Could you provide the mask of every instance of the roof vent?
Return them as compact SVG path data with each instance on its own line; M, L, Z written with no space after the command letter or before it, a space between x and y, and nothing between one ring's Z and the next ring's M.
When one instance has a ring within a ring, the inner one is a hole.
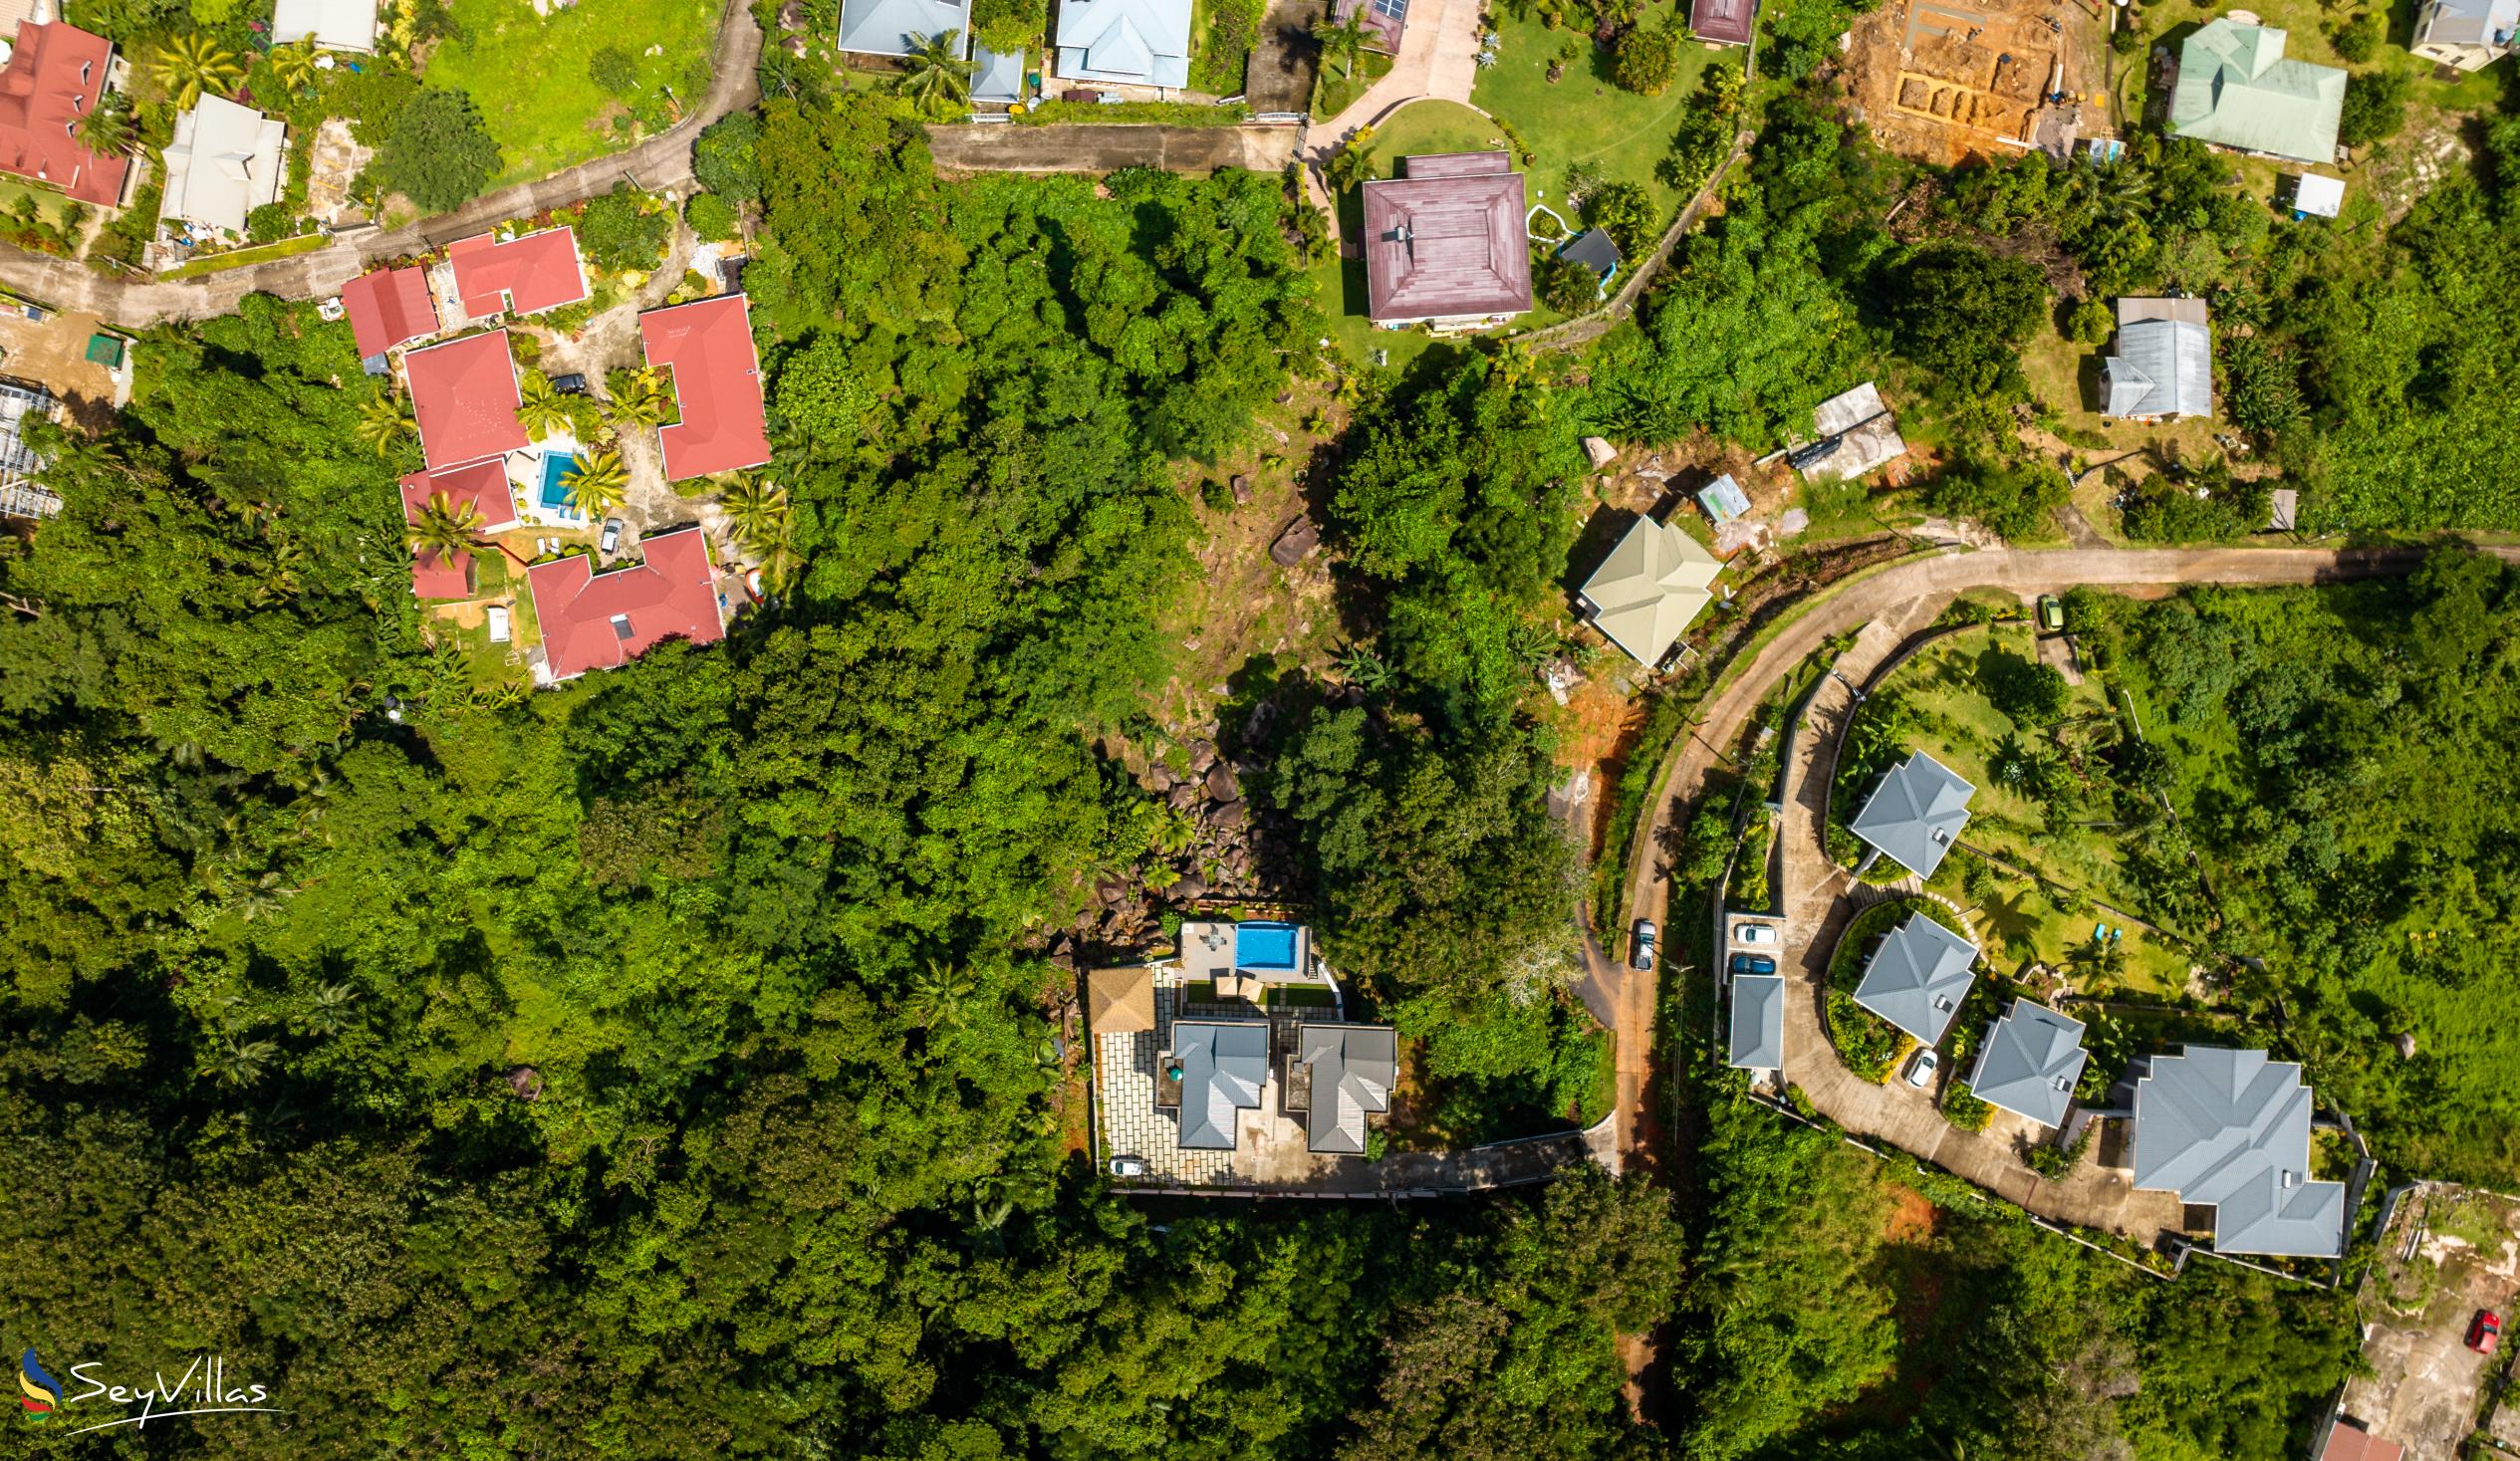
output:
M2052 1083L2055 1090L2061 1093L2070 1093L2073 1089L2073 1083L2064 1077L2060 1076L2054 1078Z
M2301 1179L2301 1174L2291 1170L2284 1170L2281 1174L2282 1186L2288 1190L2296 1186Z
M611 624L618 638L626 641L633 636L630 617L626 614L616 614L611 617Z
M1933 998L1933 1004L1936 1009L1942 1011L1948 1011L1955 1008L1948 996L1938 995Z

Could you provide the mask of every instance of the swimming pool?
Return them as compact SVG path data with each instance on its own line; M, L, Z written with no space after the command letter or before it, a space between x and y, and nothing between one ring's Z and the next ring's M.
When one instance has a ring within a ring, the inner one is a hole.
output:
M580 517L571 504L570 493L561 480L565 474L578 464L575 455L548 451L543 457L541 482L537 500L544 511Z
M1254 921L1236 924L1234 965L1239 969L1290 970L1296 966L1296 930L1292 924Z

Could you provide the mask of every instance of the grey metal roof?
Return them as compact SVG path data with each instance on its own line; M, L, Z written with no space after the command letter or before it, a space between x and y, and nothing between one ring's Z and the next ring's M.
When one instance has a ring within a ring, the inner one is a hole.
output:
M1947 1031L1975 977L1976 946L1931 917L1918 912L1890 932L1872 955L1855 996L1856 1002L1926 1045L1937 1044Z
M1238 1108L1258 1108L1268 1072L1269 1028L1265 1022L1175 1022L1172 1027L1172 1054L1182 1067L1178 1144L1184 1148L1231 1149L1236 1145Z
M1679 636L1713 598L1710 586L1722 568L1711 552L1682 530L1640 516L1582 587L1582 599L1593 608L1594 622L1608 638L1649 668L1659 663Z
M2103 414L2114 417L2205 416L2211 413L2211 336L2200 301L2120 300L2117 353L2105 360L2108 397ZM2163 318L2143 307L2163 304L2196 305L2192 319Z
M2271 1061L2264 1051L2187 1046L2181 1055L2154 1057L2135 1093L2134 1186L2172 1190L2187 1204L2215 1207L2215 1248L2223 1252L2335 1258L2344 1250L2345 1184L2313 1181L2308 1174L2312 1093L2300 1081L2299 1065Z
M1623 258L1614 240L1603 228L1592 228L1578 235L1559 250L1560 257L1588 268L1597 275L1606 275L1622 263Z
M2512 43L2513 33L2520 28L2520 0L2434 0L2419 10L2414 39L2414 45L2459 45L2507 49Z
M204 95L193 109L177 117L173 136L161 153L165 163L160 218L193 222L241 234L252 209L277 200L285 173L286 128L283 121L216 96Z
M1906 446L1875 382L1868 381L1819 404L1814 413L1815 441L1791 454L1790 463L1808 479L1852 480L1905 453Z
M1729 1022L1729 1066L1754 1070L1781 1070L1785 989L1782 975L1735 975L1731 980Z
M1396 1036L1390 1027L1307 1024L1298 1026L1298 1059L1310 1072L1310 1105L1307 1114L1308 1146L1312 1151L1361 1154L1366 1150L1366 1114L1386 1111L1396 1073Z
M2086 1026L2034 1002L2017 999L1990 1030L1966 1083L1974 1094L1990 1103L2050 1126L2062 1126L2089 1053L2081 1045Z
M1729 473L1719 476L1697 492L1696 498L1701 507L1715 523L1720 524L1748 514L1751 510L1751 504L1736 480Z
M1853 833L1920 877L1930 877L1966 826L1973 786L1920 750L1888 773L1850 825Z
M976 68L971 87L971 99L976 102L1010 104L1022 100L1027 52L1022 47L1004 54L975 44L974 56Z
M966 38L954 48L956 56L967 54L968 0L842 0L839 49L862 54L904 56L915 50L912 36L931 38L948 32Z
M1193 0L1060 0L1056 19L1057 75L1066 80L1180 89L1187 86Z

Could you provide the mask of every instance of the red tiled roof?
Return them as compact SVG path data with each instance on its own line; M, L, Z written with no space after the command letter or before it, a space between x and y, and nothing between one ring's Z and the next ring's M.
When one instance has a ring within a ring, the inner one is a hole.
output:
M119 204L130 164L129 158L93 152L76 138L75 120L94 109L104 95L113 49L111 41L67 24L26 21L18 27L13 54L0 74L0 170L48 181L82 202L106 206Z
M467 319L478 319L506 310L523 316L584 301L591 295L571 228L561 227L526 234L503 244L487 233L456 241L448 250L457 292Z
M492 457L527 446L530 440L515 416L522 401L506 333L498 331L407 353L403 364L426 462L432 471Z
M410 340L433 334L440 328L423 269L412 267L396 270L378 270L361 276L343 287L341 298L353 328L358 351L363 359L379 355Z
M2400 1443L2372 1436L2360 1426L2350 1420L2340 1419L2334 1424L2319 1461L2401 1461L2405 1449Z
M642 540L643 565L594 576L590 559L580 554L533 566L527 571L550 673L557 679L568 679L592 669L616 667L664 639L681 636L703 645L724 636L705 538L697 527Z
M679 480L765 464L770 460L760 372L744 295L728 295L651 312L638 318L644 355L648 365L670 368L681 421L659 432L668 480Z
M405 524L417 524L430 498L443 494L450 511L459 513L468 504L478 514L477 532L493 532L515 527L518 521L504 463L494 459L436 473L418 472L399 479ZM414 549L413 592L420 600L469 598L473 591L473 562L469 559L448 565L431 550Z
M1745 44L1749 42L1756 12L1756 0L1692 0L1689 18L1690 33L1700 40L1731 44Z
M1512 171L1504 152L1413 156L1404 162L1405 177L1366 182L1363 191L1370 318L1380 323L1519 314L1531 307L1530 261L1523 176Z

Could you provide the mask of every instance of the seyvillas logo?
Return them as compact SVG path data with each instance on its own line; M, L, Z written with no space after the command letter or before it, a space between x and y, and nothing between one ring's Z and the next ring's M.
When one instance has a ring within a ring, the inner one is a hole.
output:
M75 1362L67 1370L77 1389L68 1392L43 1366L32 1346L23 1353L20 1366L21 1405L31 1422L43 1423L65 1413L67 1407L99 1400L138 1410L72 1428L69 1435L127 1426L143 1429L150 1421L213 1414L284 1414L288 1412L266 1403L270 1395L264 1385L233 1383L223 1356L197 1356L171 1381L163 1370L152 1372L148 1385L118 1384L99 1377L102 1362Z
M62 1387L43 1367L34 1349L30 1346L21 1358L21 1404L24 1411L37 1423L47 1421L62 1402Z

